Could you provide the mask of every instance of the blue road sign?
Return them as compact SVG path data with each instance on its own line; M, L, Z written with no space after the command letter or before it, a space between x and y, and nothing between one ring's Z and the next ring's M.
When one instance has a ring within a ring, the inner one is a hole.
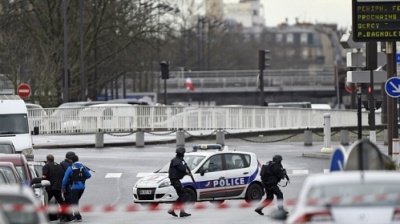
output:
M396 54L396 63L400 63L400 54Z
M396 98L400 97L400 78L396 77L392 77L388 79L385 84L385 91L389 97Z
M331 172L336 171L340 171L344 170L345 158L346 158L345 156L346 152L344 148L342 147L338 147L340 148L337 148L333 151L330 162L330 170Z

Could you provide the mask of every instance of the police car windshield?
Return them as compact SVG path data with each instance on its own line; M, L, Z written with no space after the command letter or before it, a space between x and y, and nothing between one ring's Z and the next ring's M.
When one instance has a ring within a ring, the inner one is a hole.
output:
M204 160L205 156L195 155L185 155L184 160L185 160L187 164L191 171L192 170L195 168ZM168 163L162 167L158 172L159 173L168 173L170 163Z

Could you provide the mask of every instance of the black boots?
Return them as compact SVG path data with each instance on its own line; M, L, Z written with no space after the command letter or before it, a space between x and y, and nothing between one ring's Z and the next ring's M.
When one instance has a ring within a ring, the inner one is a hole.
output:
M169 214L175 217L179 217L178 216L175 212L174 210L168 210L168 214Z
M179 216L182 217L186 217L191 216L191 214L184 212L186 211L181 211ZM178 216L175 212L174 210L170 209L169 211L168 209L168 214L169 214L175 217L179 217Z
M263 213L261 208L256 208L255 211L257 213L260 215L264 215L264 213Z
M186 211L181 211L180 213L180 217L186 217L191 216L191 214L184 212Z

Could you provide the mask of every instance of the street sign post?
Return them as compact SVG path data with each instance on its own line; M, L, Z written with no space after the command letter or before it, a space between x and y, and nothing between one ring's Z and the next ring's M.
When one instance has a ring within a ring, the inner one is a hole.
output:
M22 98L28 98L31 94L31 89L29 85L24 83L23 83L19 85L17 89L17 94Z
M396 98L400 97L400 78L396 77L392 77L388 79L385 84L385 91L389 97Z
M346 152L344 148L341 145L340 147L335 149L332 154L330 161L330 172L337 171L343 171L344 169L345 160L346 156Z

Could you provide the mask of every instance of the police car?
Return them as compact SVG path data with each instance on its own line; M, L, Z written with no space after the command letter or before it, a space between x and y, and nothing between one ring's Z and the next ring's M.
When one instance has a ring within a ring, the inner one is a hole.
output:
M193 179L187 174L181 181L187 192L190 196L190 202L207 201L211 201L222 202L228 199L243 199L249 202L255 200L261 200L264 193L259 175L260 165L254 153L238 151L230 151L227 146L224 147L218 144L204 144L193 146L193 152L186 152L184 158L193 175ZM169 162L159 170L143 177L137 181L133 188L133 201L136 203L155 203L153 204L173 202L177 199L177 195L174 189L171 185L168 176Z

